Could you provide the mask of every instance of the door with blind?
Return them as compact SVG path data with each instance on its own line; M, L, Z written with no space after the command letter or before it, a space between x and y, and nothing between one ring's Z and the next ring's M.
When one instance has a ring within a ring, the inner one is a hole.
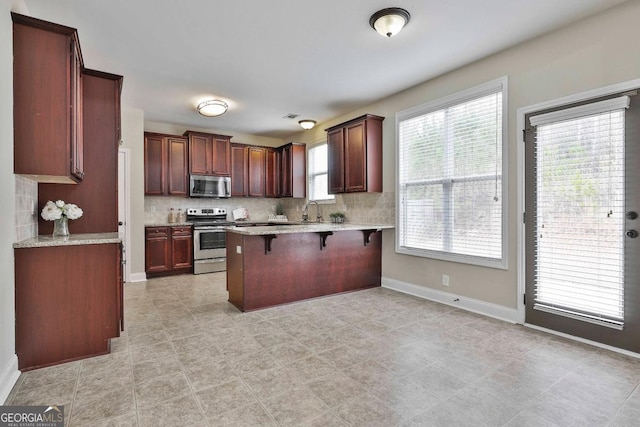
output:
M637 231L640 227L637 213L640 209L640 99L631 92L550 111L532 113L527 116L525 172L526 188L526 322L535 325L640 353L640 269Z

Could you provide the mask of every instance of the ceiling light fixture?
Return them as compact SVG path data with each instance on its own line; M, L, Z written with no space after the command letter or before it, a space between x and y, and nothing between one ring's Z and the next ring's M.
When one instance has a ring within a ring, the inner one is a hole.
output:
M219 116L225 113L228 109L228 105L224 102L220 100L208 100L202 102L198 104L197 109L200 114L207 117L214 117Z
M306 130L312 129L316 124L317 123L315 120L305 119L303 120L301 120L298 122L301 127Z
M371 16L369 22L372 28L373 28L380 34L389 38L400 32L410 20L410 16L409 12L401 8L394 7L380 10Z

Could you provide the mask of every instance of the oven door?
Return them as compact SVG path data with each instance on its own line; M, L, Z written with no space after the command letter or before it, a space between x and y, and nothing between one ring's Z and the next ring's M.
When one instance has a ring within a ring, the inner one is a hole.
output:
M223 227L211 226L196 226L194 229L194 259L197 260L226 257L226 233Z

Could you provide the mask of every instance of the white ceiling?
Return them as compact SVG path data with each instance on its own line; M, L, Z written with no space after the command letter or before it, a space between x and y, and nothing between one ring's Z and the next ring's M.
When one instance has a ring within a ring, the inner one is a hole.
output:
M341 115L518 43L621 3L626 0L393 0L325 0L319 1L289 0L24 0L31 16L78 28L86 67L124 75L123 102L144 111L145 120L282 138L300 131L296 120L282 118L290 112L321 122ZM411 13L411 22L399 35L387 40L368 27L370 14L386 7L403 7ZM231 107L227 113L216 118L204 118L194 110L198 100L208 96L226 100Z

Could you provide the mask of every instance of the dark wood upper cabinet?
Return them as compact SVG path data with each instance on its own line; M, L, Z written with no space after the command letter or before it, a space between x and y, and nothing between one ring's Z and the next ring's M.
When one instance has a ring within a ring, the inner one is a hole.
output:
M299 143L290 143L279 148L281 152L280 166L280 197L285 197L302 198L306 197L306 148L305 144Z
M167 154L164 148L164 139L162 135L158 135L145 133L144 140L144 177L145 195L163 195L166 187L165 183L166 175L165 169L167 162L166 158Z
M302 198L306 197L306 145L301 143L290 143L278 148L259 146L253 146L237 143L231 144L232 160L231 184L232 190L231 195L239 197L247 196L252 197L291 197Z
M187 131L183 134L189 138L189 173L197 175L231 176L231 136L211 134L191 131Z
M231 146L231 197L245 197L248 193L247 185L248 181L247 176L248 175L247 170L248 165L247 158L247 145L233 143Z
M82 80L83 114L84 168L86 172L83 180L77 185L50 183L38 183L38 202L40 209L50 200L61 200L78 205L84 212L82 217L69 223L70 233L98 233L118 231L118 210L117 193L118 151L120 136L120 100L123 76L98 71L85 69ZM46 221L39 217L39 234L51 234L53 227L52 221Z
M248 195L251 197L264 197L265 195L265 148L261 147L248 147Z
M383 117L368 114L327 129L328 135L328 178L329 182L328 189L330 194L353 192L382 192L382 125Z
M168 180L166 189L168 195L188 196L188 143L186 138L171 136L166 138L166 142L168 155L167 176Z
M66 27L12 12L13 26L14 149L14 173L26 175L40 182L75 183L84 177L82 114L82 78L83 62L77 32L74 28Z
M344 133L342 127L328 132L327 140L328 158L328 194L344 193Z
M279 197L280 193L280 173L281 151L273 148L265 148L265 197Z
M188 142L186 138L179 136L160 134L145 132L144 147L144 175L145 195L151 195L162 196L166 195L177 196L188 196L188 163L187 148Z

